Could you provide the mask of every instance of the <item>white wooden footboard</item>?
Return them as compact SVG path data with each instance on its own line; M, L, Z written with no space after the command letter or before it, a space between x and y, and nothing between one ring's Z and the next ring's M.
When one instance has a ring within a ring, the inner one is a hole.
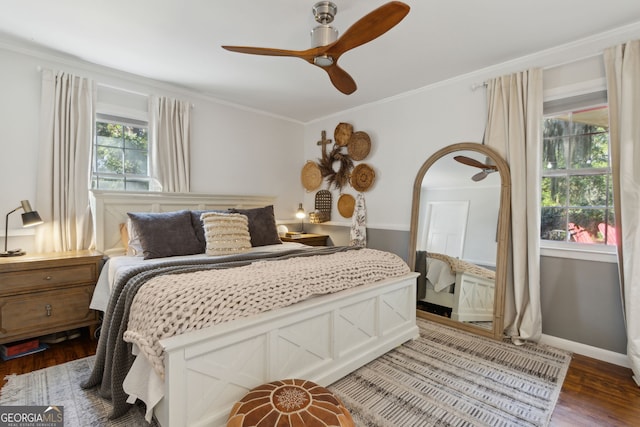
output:
M225 424L232 405L254 387L274 380L290 378L302 378L327 386L361 366L408 340L416 338L419 334L415 319L416 299L416 272L399 278L391 279L334 294L321 296L278 310L164 340L162 344L165 349L165 395L155 410L156 417L162 426L216 426Z
M451 319L459 321L492 321L494 317L494 293L495 283L494 279L489 279L467 273L457 273L454 295L454 303L452 308Z

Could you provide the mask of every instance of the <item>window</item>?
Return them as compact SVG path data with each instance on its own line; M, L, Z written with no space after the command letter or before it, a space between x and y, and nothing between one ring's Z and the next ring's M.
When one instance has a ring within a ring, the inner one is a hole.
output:
M604 245L616 245L611 171L609 159L608 108L606 102L547 114L547 107L545 103L545 112L542 151L541 216L541 240L565 242L571 245L579 244L588 245L597 250L596 244L605 252L609 252Z
M148 122L103 114L96 114L96 128L92 167L92 188L97 189L132 191L148 191L150 181L148 160L149 156L148 131Z

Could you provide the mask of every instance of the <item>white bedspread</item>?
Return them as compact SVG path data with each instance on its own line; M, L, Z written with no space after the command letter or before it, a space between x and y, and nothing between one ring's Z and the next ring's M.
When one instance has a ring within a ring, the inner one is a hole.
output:
M427 271L426 278L433 284L435 292L440 292L455 284L456 276L451 270L449 264L441 260L428 257L427 260Z

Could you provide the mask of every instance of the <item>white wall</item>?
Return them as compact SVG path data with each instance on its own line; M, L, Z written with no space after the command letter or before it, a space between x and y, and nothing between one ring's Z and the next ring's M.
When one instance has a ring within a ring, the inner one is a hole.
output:
M461 259L486 267L495 267L496 263L495 256L497 252L497 221L500 204L500 187L492 187L480 186L475 187L429 188L425 188L421 200L420 212L427 212L427 202L450 201L465 201L469 203L469 209L463 245L463 251Z
M0 172L0 214L3 218L0 233L0 242L4 245L4 215L19 205L21 199L35 200L41 77L37 67L59 69L93 78L99 84L117 88L139 94L152 94L169 96L190 101L193 105L192 117L191 192L227 194L249 194L277 196L276 217L281 220L294 220L294 213L303 195L299 175L300 161L303 157L303 137L304 126L300 123L223 103L165 84L45 52L12 44L5 44L0 40ZM21 210L9 216L9 249L20 247L30 251L33 247L33 229L22 229L20 218Z
M376 175L374 184L365 194L369 227L408 230L410 218L412 188L416 173L425 160L438 149L450 144L463 141L480 142L484 128L484 96L481 90L473 92L470 87L474 80L468 80L466 84L439 86L380 103L366 106L308 124L305 129L305 160L314 160L320 157L320 148L315 144L324 129L332 140L336 125L341 122L351 123L356 131L364 131L369 134L372 144L371 154L363 160L374 168ZM305 208L313 208L313 193L305 196ZM332 215L333 221L351 223L334 211ZM344 192L356 194L351 187ZM334 200L339 196L334 191Z

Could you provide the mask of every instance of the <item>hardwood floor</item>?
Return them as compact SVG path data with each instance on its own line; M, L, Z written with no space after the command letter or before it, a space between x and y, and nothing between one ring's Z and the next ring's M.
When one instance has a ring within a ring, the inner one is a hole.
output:
M640 387L633 381L630 369L599 361L585 356L574 354L567 376L563 384L562 390L551 420L551 426L640 426Z
M2 379L1 386L6 383L5 376L11 374L21 374L30 372L96 354L97 340L91 339L89 333L88 328L81 328L82 335L78 338L55 344L50 344L48 349L39 353L32 354L7 361L0 361L0 376Z
M557 427L572 426L636 426L640 424L640 389L631 378L631 370L579 355L574 355L557 404L551 419L551 426ZM51 345L49 349L43 352L8 361L0 361L0 376L4 385L6 375L25 373L95 354L97 341L90 338L86 328L80 338Z

